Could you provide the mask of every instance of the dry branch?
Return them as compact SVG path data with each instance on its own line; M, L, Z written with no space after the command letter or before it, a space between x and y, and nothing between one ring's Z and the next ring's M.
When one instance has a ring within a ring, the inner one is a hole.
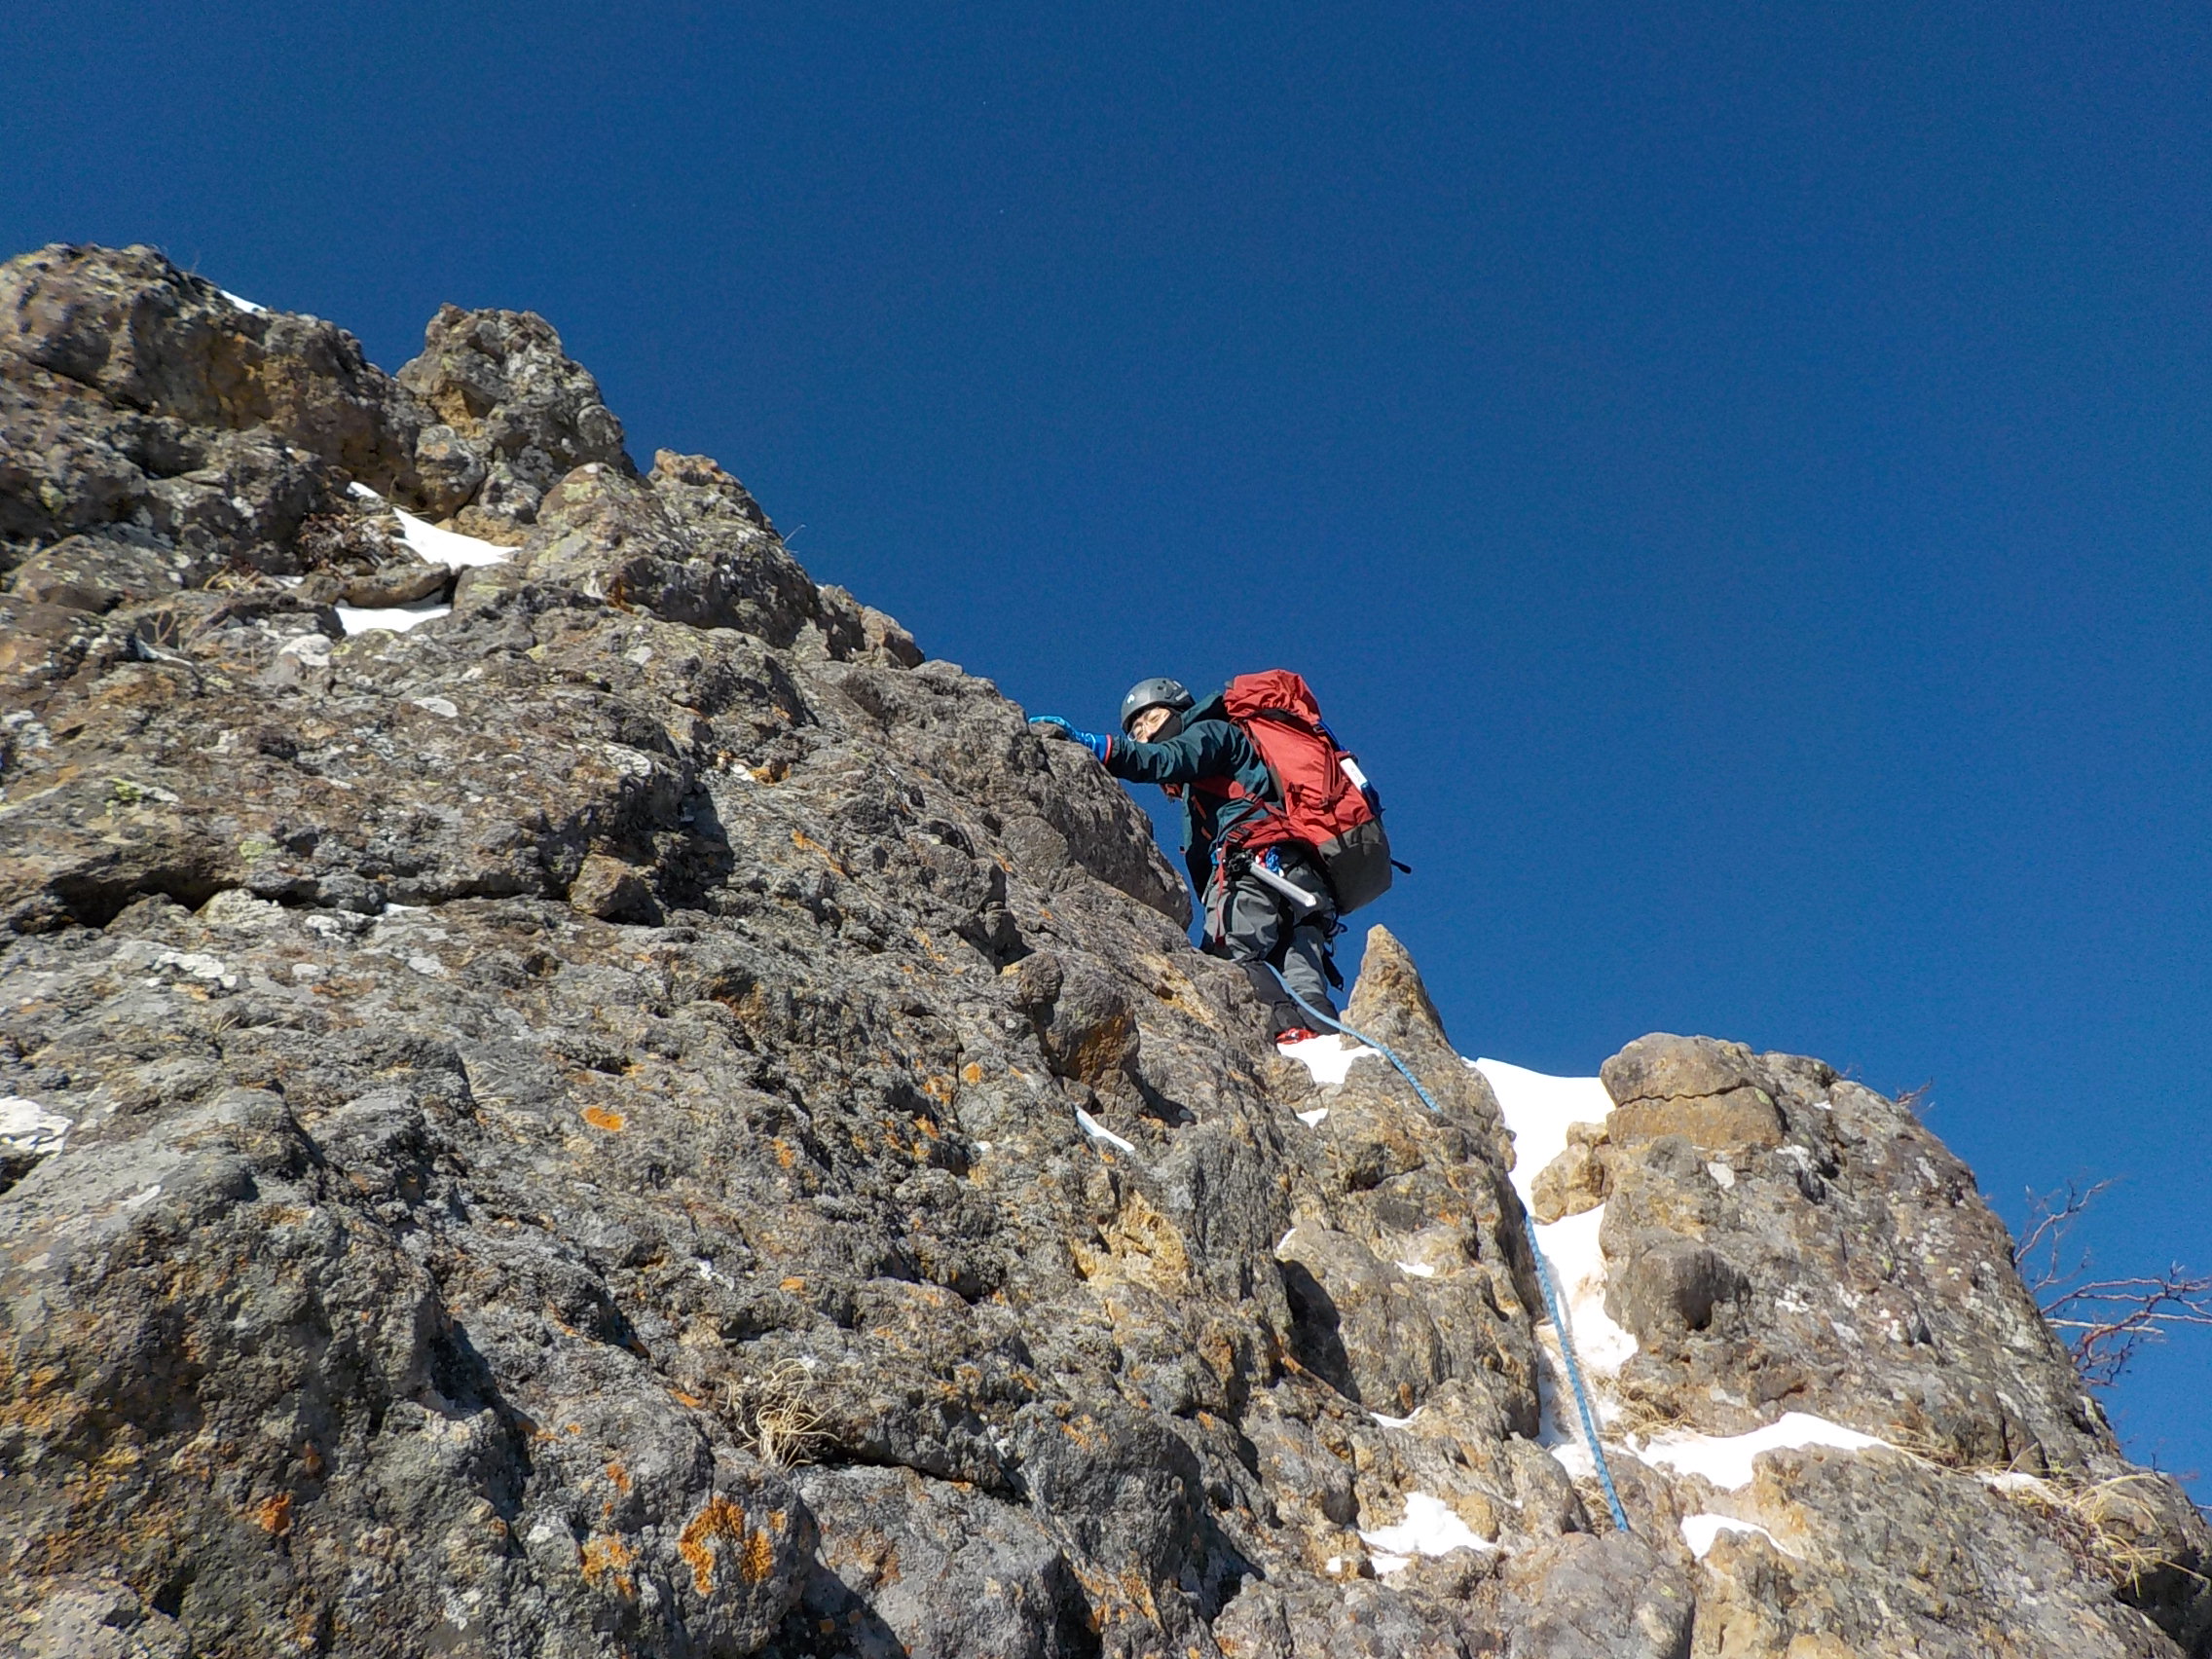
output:
M2076 1223L2113 1184L2109 1179L2084 1186L2071 1179L2063 1189L2028 1196L2031 1226L2014 1247L2011 1257L2051 1327L2062 1334L2078 1371L2088 1384L2104 1388L2118 1380L2145 1343L2161 1340L2174 1329L2194 1326L2212 1327L2212 1274L2194 1273L2174 1263L2158 1275L2089 1279L2091 1257L2086 1249L2069 1263L2068 1237Z

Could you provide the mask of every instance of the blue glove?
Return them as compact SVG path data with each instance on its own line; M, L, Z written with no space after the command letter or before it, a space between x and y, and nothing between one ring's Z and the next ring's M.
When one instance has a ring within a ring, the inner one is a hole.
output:
M1067 738L1087 747L1102 764L1111 753L1113 741L1111 737L1081 730L1059 716L1031 717L1029 724L1054 727Z

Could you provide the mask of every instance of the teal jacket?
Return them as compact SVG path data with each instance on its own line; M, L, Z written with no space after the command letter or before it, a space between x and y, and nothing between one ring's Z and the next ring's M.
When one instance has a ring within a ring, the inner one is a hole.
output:
M1222 698L1217 695L1192 709L1177 736L1158 743L1136 743L1117 734L1103 762L1109 774L1125 780L1180 787L1184 810L1184 860L1195 891L1202 897L1210 883L1216 849L1223 836L1262 809L1251 800L1228 799L1188 787L1202 780L1235 780L1251 795L1272 802L1277 798L1273 781L1258 752L1241 729L1226 718Z

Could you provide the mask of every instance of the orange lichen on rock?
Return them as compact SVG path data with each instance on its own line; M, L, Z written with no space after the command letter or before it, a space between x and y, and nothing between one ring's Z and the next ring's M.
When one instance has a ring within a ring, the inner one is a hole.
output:
M581 1550L582 1571L586 1580L603 1589L611 1587L620 1597L629 1598L635 1595L635 1582L629 1571L636 1562L636 1553L617 1536L601 1532L587 1539Z
M743 1507L719 1494L711 1498L683 1529L678 1540L679 1552L691 1568L696 1591L703 1597L714 1592L715 1548L719 1542L728 1542L737 1552L739 1570L748 1583L759 1583L773 1572L774 1553L768 1534L748 1532Z
M254 1520L265 1531L275 1535L281 1535L289 1530L291 1523L292 1496L287 1493L271 1496L255 1506L251 1513Z
M773 1574L775 1564L775 1553L769 1533L764 1530L747 1533L741 1550L740 1572L750 1585L764 1582Z
M595 1126L611 1133L621 1132L625 1126L626 1121L622 1114L595 1105L584 1109L581 1114L585 1121Z

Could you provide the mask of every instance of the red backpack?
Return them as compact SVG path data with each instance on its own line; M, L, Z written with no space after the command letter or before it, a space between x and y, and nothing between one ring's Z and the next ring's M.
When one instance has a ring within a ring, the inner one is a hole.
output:
M1225 712L1254 745L1273 781L1278 802L1266 802L1264 815L1236 837L1248 850L1292 839L1307 844L1317 853L1337 899L1340 914L1355 910L1382 895L1392 883L1392 862L1379 799L1350 754L1342 748L1322 720L1316 700L1301 676L1283 669L1236 677L1224 691Z

